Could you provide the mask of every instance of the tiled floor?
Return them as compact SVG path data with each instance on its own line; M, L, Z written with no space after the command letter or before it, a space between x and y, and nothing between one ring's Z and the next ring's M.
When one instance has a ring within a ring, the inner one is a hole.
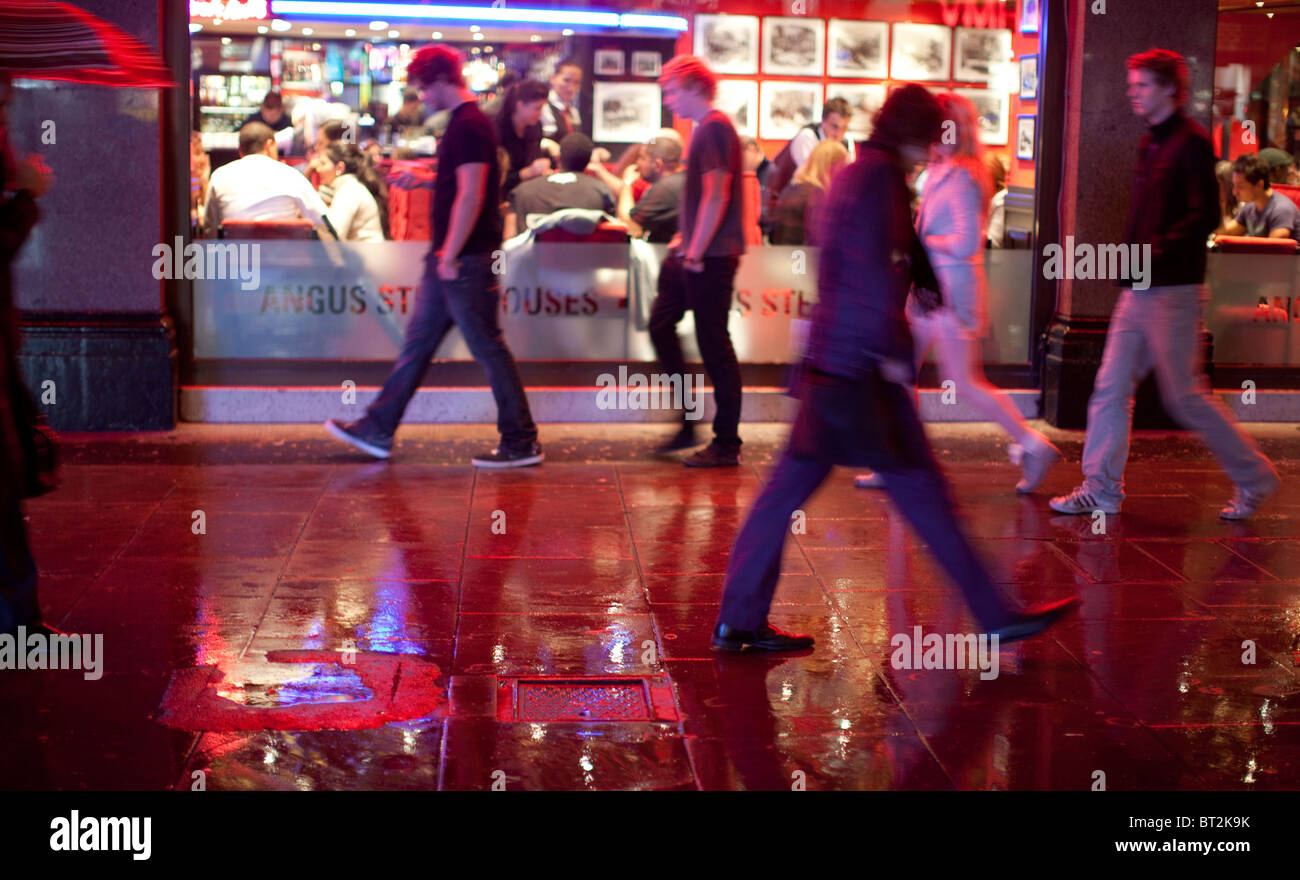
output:
M796 656L717 656L708 647L730 546L785 434L782 425L749 425L743 468L694 472L644 455L663 427L543 426L547 465L507 473L475 472L466 459L493 438L490 427L404 428L391 463L362 461L309 426L186 426L170 434L70 436L63 487L28 506L46 617L65 630L103 635L104 674L96 681L72 671L0 671L7 748L0 749L0 788L550 788L651 789L738 788L878 789L1091 788L1101 771L1109 788L1300 788L1300 494L1288 489L1253 521L1225 524L1216 514L1230 487L1204 450L1185 434L1138 435L1124 511L1094 535L1092 519L1054 516L1045 499L1075 482L1081 433L1055 433L1067 456L1039 495L1017 499L1003 439L986 426L937 425L930 428L972 535L1006 591L1029 601L1080 594L1081 612L1044 637L1002 649L996 679L971 671L895 669L890 661L895 633L976 631L953 590L881 495L853 489L850 472L839 470L805 507L806 520L788 542L772 622L817 636L816 650ZM661 698L641 720L526 720L515 714L513 678L642 677ZM1293 424L1250 427L1291 488L1300 478L1300 433Z

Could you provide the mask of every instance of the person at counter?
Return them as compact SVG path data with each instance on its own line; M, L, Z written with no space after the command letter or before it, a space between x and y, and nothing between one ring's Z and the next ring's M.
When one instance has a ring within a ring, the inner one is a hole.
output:
M1294 233L1300 229L1300 210L1291 199L1272 189L1270 182L1268 162L1257 155L1243 155L1233 163L1233 189L1240 203L1236 216L1231 222L1224 224L1224 232L1229 235L1277 238L1295 238Z
M550 173L552 169L550 157L542 151L542 128L540 120L547 96L547 87L542 82L527 80L511 87L506 93L495 119L499 141L509 160L500 196L505 201L520 183L538 178Z
M499 173L495 127L479 108L475 94L467 87L463 74L464 56L452 47L442 44L420 48L408 65L408 79L431 109L450 112L449 122L437 148L438 170L434 188L431 246L400 355L384 385L362 419L345 424L330 419L324 426L333 436L380 460L390 457L395 431L430 365L430 360L452 327L457 326L473 356L485 370L498 410L499 446L471 460L477 468L512 468L540 464L544 458L518 369L500 327L500 277L493 271L494 255L503 238L498 203Z
M808 159L795 175L790 185L783 190L775 206L771 219L770 243L774 245L816 245L817 228L816 217L835 173L848 162L848 151L841 142L825 139L816 145Z
M291 117L285 111L282 97L279 91L268 91L263 100L258 111L247 118L245 124L257 122L267 126L274 131L280 131L292 126Z
M582 130L583 126L577 102L582 85L584 70L574 58L565 58L558 63L550 82L550 90L541 118L543 136L557 143L570 133Z
M336 140L329 143L313 160L314 169L321 182L321 189L330 188L333 194L326 214L340 240L367 241L384 241L389 237L386 187L366 155L355 145Z
M769 183L774 169L772 161L768 159L756 139L750 136L742 136L743 164L745 174L754 174L759 184L760 201L759 205L760 213L758 220L761 231L765 235L770 233Z
M249 220L256 221L289 220L303 216L317 226L323 223L326 213L326 205L303 174L278 160L278 150L274 133L269 127L259 122L249 122L242 127L239 134L239 159L224 165L212 172L209 184L204 227L215 236L224 220Z
M531 215L544 215L571 208L612 212L615 207L613 194L603 182L584 172L591 161L593 143L584 134L574 132L561 141L561 171L544 177L533 179L520 184L511 195L508 210L504 219L504 238L511 238L527 227L527 218Z
M675 131L667 130L660 133L643 147L635 167L640 178L650 186L638 200L634 196L635 187L629 183L620 191L616 215L626 225L633 236L644 237L651 243L669 243L677 233L681 198L685 182L685 172L681 169L682 143Z

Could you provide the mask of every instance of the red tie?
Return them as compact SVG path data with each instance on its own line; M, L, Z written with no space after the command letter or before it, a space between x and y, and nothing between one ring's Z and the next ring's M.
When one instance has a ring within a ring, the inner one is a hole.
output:
M570 116L568 107L566 106L562 108L562 115L564 123L565 135L570 134L575 130Z

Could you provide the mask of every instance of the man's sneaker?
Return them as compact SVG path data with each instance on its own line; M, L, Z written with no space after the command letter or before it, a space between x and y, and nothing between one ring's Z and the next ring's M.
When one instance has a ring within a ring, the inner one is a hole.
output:
M688 467L701 468L738 466L740 457L739 450L721 446L715 440L706 447L693 455L685 458L682 462Z
M1098 510L1108 514L1117 514L1121 511L1119 504L1101 501L1082 487L1078 487L1070 495L1059 496L1051 499L1049 505L1051 509L1059 513L1070 514L1090 514Z
M364 419L349 423L342 423L332 418L323 423L327 431L336 438L378 459L386 459L390 457L393 440L392 435L384 436L375 431L371 424Z
M698 446L694 424L687 423L667 442L655 448L655 455L665 455Z
M883 475L875 472L861 474L856 476L854 482L855 487L863 489L879 489L884 488L885 482Z
M1012 462L1022 468L1022 478L1015 487L1017 493L1024 494L1032 492L1039 487L1051 468L1061 457L1059 450L1043 437L1040 445L1022 446L1018 444L1012 444L1008 451Z
M499 469L525 467L540 464L545 458L539 443L535 442L526 447L514 448L499 446L488 453L471 458L473 465L477 467Z
M1077 609L1080 601L1076 596L1055 602L1035 604L1023 609L1004 625L993 630L988 635L998 635L1000 645L1018 641L1040 633L1048 628L1065 616Z
M1269 499L1279 488L1280 480L1274 475L1265 488L1255 492L1247 491L1239 487L1235 489L1233 497L1220 512L1220 518L1227 520L1241 520L1253 515L1263 503Z

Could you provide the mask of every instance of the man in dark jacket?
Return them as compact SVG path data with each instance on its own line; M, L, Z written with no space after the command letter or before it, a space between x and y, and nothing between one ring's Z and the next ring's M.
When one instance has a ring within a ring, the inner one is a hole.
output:
M840 173L823 214L818 294L800 392L801 405L788 448L750 513L733 548L713 644L723 650L793 651L813 647L812 637L785 633L767 624L767 616L778 580L783 546L793 514L823 482L834 465L868 465L887 475L885 490L960 589L980 625L1005 643L1039 632L1077 605L1077 598L1017 611L1000 593L961 530L946 485L926 439L908 387L914 380L912 341L903 310L913 281L937 289L910 219L906 171L924 160L942 132L942 112L936 99L920 85L907 85L890 94L875 123L873 139L860 148L857 161Z
M42 628L37 594L37 569L32 556L21 509L26 469L20 432L27 430L32 404L18 371L18 315L13 300L11 265L39 216L35 201L49 186L50 174L38 157L30 157L22 164L14 163L9 154L5 108L11 91L9 79L0 77L0 634L14 634L21 625L32 631Z
M1135 291L1127 281L1110 320L1103 357L1090 400L1082 467L1085 480L1073 493L1050 500L1051 509L1065 514L1118 513L1124 497L1123 474L1128 454L1133 398L1138 382L1154 368L1164 408L1183 426L1197 431L1237 487L1234 495L1219 515L1233 521L1250 516L1280 486L1276 472L1213 394L1201 369L1199 329L1208 292L1204 284L1207 236L1220 224L1214 152L1206 133L1180 111L1188 93L1187 67L1182 57L1171 51L1155 49L1128 58L1128 95L1133 111L1152 127L1141 143L1124 242L1150 250L1148 288Z

